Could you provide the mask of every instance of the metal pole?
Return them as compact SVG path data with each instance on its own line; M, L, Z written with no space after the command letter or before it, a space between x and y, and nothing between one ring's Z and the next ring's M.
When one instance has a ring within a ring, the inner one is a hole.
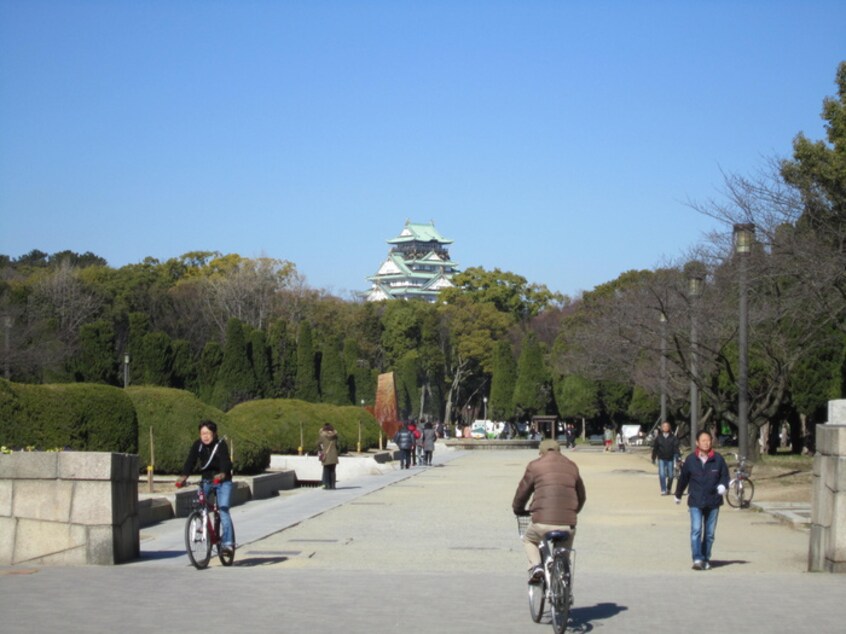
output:
M667 420L667 385L666 354L667 342L666 338L667 322L666 315L662 312L660 317L661 325L661 348L660 371L661 394L660 397L660 415L661 423Z
M740 276L739 283L740 290L739 307L740 314L739 335L739 364L738 387L738 452L742 459L747 456L749 447L748 438L748 314L747 291L747 255L741 253L739 267Z
M693 310L691 318L691 349L690 370L691 374L690 391L690 436L691 450L696 444L696 438L699 415L698 373L697 362L697 323L695 307L695 299L693 303Z
M129 363L130 359L129 354L124 354L124 364L123 387L127 388L129 384Z

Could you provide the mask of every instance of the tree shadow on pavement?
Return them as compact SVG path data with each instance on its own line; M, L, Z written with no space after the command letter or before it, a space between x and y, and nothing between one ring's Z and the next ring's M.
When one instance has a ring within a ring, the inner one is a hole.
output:
M570 621L568 629L575 632L591 632L594 628L594 621L611 618L630 608L626 606L613 603L600 603L593 606L585 607L572 608L570 612Z

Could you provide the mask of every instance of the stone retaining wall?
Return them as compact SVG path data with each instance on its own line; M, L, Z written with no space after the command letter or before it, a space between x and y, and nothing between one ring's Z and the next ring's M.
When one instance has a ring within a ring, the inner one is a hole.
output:
M25 563L45 565L114 564L131 560L140 556L137 477L139 464L137 455L92 452L17 452L0 456L0 565Z
M812 489L812 512L808 567L810 571L842 573L846 571L846 400L829 401L828 423L816 426L816 453L814 459Z

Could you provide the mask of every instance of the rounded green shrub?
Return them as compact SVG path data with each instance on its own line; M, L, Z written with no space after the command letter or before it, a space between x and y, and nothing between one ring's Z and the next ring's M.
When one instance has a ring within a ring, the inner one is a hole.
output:
M358 441L359 420L361 424L363 450L378 446L379 428L375 418L364 409L352 406L336 406L325 404L316 404L294 399L264 399L239 404L227 413L230 425L245 435L265 438L274 454L296 454L301 445L305 453L316 453L319 429L328 421L339 431L339 449L342 453L355 449Z
M34 385L11 383L2 379L0 383L0 443L9 447L44 449L66 448L71 450L137 453L138 428L134 406L122 389L96 384L68 384Z
M170 388L141 386L129 387L126 391L135 407L138 419L138 448L143 468L150 463L150 436L152 431L155 463L154 468L157 473L177 474L181 472L191 444L198 438L198 423L203 420L211 420L218 424L218 434L226 438L232 454L234 473L247 474L262 473L270 464L270 449L266 441L260 436L245 435L229 422L228 416L215 407L205 404L190 392Z

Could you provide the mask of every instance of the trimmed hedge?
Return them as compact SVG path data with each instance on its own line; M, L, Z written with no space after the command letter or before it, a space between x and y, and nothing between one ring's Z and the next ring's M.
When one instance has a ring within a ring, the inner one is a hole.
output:
M339 432L339 449L341 453L354 450L358 439L359 420L361 421L362 439L362 451L378 446L379 426L374 417L363 408L352 406L336 406L325 404L315 404L293 399L264 399L239 404L227 413L231 426L247 436L265 438L274 454L297 454L302 439L304 452L315 454L320 428L327 422L331 423Z
M231 424L227 415L216 408L202 402L190 392L171 388L141 386L127 388L127 393L135 407L138 418L138 448L143 470L150 462L150 430L152 426L155 457L155 472L160 473L175 474L180 473L191 445L198 437L198 425L201 420L211 420L218 424L218 436L226 436L233 458L233 470L240 474L254 474L263 472L270 464L270 452L268 444L261 436L245 435Z
M39 450L62 448L81 451L101 451L136 454L138 434L137 419L133 405L123 390L106 385L77 383L73 384L35 385L13 383L0 379L0 444L13 448L33 447Z

